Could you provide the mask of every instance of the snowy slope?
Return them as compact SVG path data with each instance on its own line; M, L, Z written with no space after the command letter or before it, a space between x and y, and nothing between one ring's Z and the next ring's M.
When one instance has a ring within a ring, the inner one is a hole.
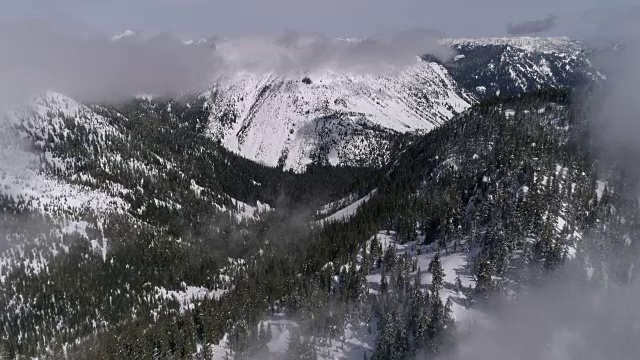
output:
M9 277L17 267L30 274L37 274L48 269L49 263L61 254L68 253L70 245L77 239L85 241L91 251L105 260L111 245L102 232L114 215L137 224L158 225L148 220L155 210L165 215L181 211L197 200L211 204L220 213L240 221L257 217L259 213L270 211L271 207L260 202L250 205L226 195L210 182L201 185L182 171L169 157L163 158L133 141L125 126L130 120L99 107L84 105L64 95L54 92L47 92L35 97L28 105L3 108L0 112L0 204L4 214L0 222L0 283ZM186 284L183 290L157 288L155 294L158 300L175 300L187 309L194 301L219 296L222 292ZM47 218L43 225L28 224L23 232L19 220L12 220L7 213L33 214L36 219ZM168 176L180 177L180 186L171 187L165 192L157 191ZM142 188L153 189L153 193Z
M100 227L95 225L111 214L126 214L131 206L121 197L126 190L118 184L97 188L58 175L72 171L77 164L70 159L58 156L49 150L52 145L64 138L72 136L73 121L82 122L90 132L86 135L102 141L109 137L117 137L117 133L105 119L84 106L69 98L54 92L48 92L35 98L30 106L6 108L0 111L0 196L5 201L14 203L19 212L31 212L48 216L48 225L39 230L23 233L14 228L16 233L9 232L0 246L0 279L4 279L16 266L22 266L29 273L36 274L47 269L48 262L59 253L68 251L70 245L65 242L64 235L76 234L89 242L93 251L104 256L108 245L92 237ZM4 217L3 230L12 229L12 221ZM55 239L50 242L42 242L42 238ZM90 220L88 214L94 216Z
M324 145L332 163L345 163L349 156L340 149L351 148L356 151L370 150L387 131L402 133L417 130L429 130L468 108L473 101L473 97L459 88L443 67L435 63L417 60L414 65L399 72L380 74L361 74L320 70L283 75L272 73L241 72L221 77L208 95L211 107L212 124L211 135L220 138L226 147L246 157L271 165L277 165L280 160L288 168L299 170L312 161L314 152ZM336 133L330 130L340 125L344 128ZM328 121L333 122L328 132L324 124ZM354 131L362 136L351 136Z
M183 204L178 189L163 193L157 192L152 196L146 196L140 185L147 179L147 186L155 186L178 168L175 164L150 152L137 151L125 129L121 125L129 120L119 115L109 114L100 108L86 106L64 95L54 92L47 92L35 97L28 105L7 107L0 110L0 199L23 211L35 212L50 217L54 231L61 234L78 233L91 242L93 248L104 256L106 245L97 243L86 231L88 221L93 225L103 223L105 218L118 214L133 220L133 216L143 217L146 211L157 209L164 212L179 211ZM193 193L194 197L213 203L219 211L231 214L239 221L257 216L259 212L270 211L269 205L258 203L252 206L208 188L202 187L182 173L185 184L192 184L179 190ZM0 277L22 260L22 256L11 249L0 253ZM52 244L39 253L37 263L32 264L35 271L45 265L49 256L55 254L61 246Z
M0 125L3 135L0 140L4 150L0 155L0 170L2 174L0 194L24 200L29 209L43 211L53 214L61 213L98 212L127 213L132 209L124 198L131 198L136 190L136 181L149 177L154 181L160 181L166 174L176 170L178 166L167 159L160 158L157 154L138 149L130 140L125 126L130 120L117 113L109 112L102 108L86 106L62 94L50 91L37 96L27 106L6 108L0 114ZM251 206L229 197L230 206L219 205L219 210L235 212L238 218L252 217L260 211L268 211L270 206L262 204ZM212 191L198 185L194 180L185 180L196 197L201 198ZM95 173L117 174L124 169L128 170L126 178L112 180L94 178ZM180 205L167 198L158 198L154 201L156 206L179 209ZM180 176L188 178L183 172Z
M94 140L105 142L108 137L119 138L119 132L108 124L107 120L83 105L59 93L48 92L35 98L30 107L17 107L6 109L1 115L0 127L4 136L0 140L3 150L0 155L0 170L2 174L0 193L25 202L30 210L45 211L50 214L75 213L85 211L125 213L129 207L121 197L123 189L115 184L109 188L97 189L76 183L71 183L52 175L50 170L67 172L72 171L77 164L56 155L48 150L49 146L73 135L70 126L70 118L85 125L89 132L88 136Z

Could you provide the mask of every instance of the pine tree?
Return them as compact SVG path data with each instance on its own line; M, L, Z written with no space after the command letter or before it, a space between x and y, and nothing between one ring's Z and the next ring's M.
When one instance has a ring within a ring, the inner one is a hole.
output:
M286 355L286 358L292 360L317 360L317 353L315 347L311 341L309 337L304 337L300 336L298 330L292 330L290 336L289 340L289 344Z
M428 270L432 275L432 292L437 293L442 289L444 281L444 276L445 276L440 259L439 255L437 252L429 265Z
M476 277L477 278L476 285L476 291L480 294L485 294L493 288L493 267L490 261L481 259L479 259L479 263L477 264Z

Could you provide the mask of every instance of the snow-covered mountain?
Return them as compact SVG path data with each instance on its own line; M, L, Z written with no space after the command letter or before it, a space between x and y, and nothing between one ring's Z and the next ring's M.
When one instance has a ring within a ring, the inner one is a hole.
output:
M127 30L122 33L117 35L114 35L111 40L114 42L120 41L125 39L132 38L137 36L137 34L135 31L131 30Z
M279 165L299 171L312 162L339 164L377 165L386 158L390 135L416 131L428 131L445 122L483 98L498 95L512 95L543 88L574 87L582 81L597 81L605 78L588 61L589 50L582 44L565 38L521 38L443 39L440 44L451 48L458 54L448 61L428 54L402 70L387 73L375 72L356 73L343 70L316 70L285 73L269 71L241 71L224 75L216 81L211 91L206 93L211 111L211 135L219 140L229 149L250 159L274 166Z
M383 74L361 74L327 71L298 72L292 75L280 75L273 73L259 74L244 72L222 77L207 96L211 107L211 133L229 149L249 158L270 165L282 164L287 169L303 170L306 165L317 159L334 164L351 164L354 157L358 158L386 144L386 138L389 133L401 133L418 130L430 130L466 109L473 103L474 99L470 94L458 87L443 67L435 63L417 60L416 64L397 73Z
M585 50L585 45L581 42L565 37L530 37L524 36L522 37L497 37L475 38L448 38L442 39L438 42L443 45L452 47L465 46L471 46L475 47L482 46L509 46L531 52L552 53L565 53L569 55L577 56Z
M0 144L3 150L0 154L0 166L2 177L3 194L24 203L27 210L43 211L50 214L76 214L85 211L126 213L128 206L118 195L124 190L117 183L100 189L86 185L92 181L91 177L81 171L82 164L73 162L73 154L56 154L55 148L66 142L87 140L94 142L103 148L111 146L114 141L122 141L122 134L108 122L106 118L99 115L88 107L64 95L53 92L47 92L34 99L30 106L9 108L0 114L0 126L3 135ZM56 173L63 173L69 177L69 182L52 175Z
M201 39L193 40L194 39L187 40L183 40L182 43L183 44L188 46L193 45L201 45L206 44L208 40L204 38L199 38Z
M0 114L0 128L3 134L0 138L0 164L2 195L24 204L24 210L38 211L57 216L64 214L75 220L88 213L130 214L142 216L155 208L165 211L182 209L177 189L161 194L157 192L149 198L142 189L148 185L155 186L166 177L181 176L186 189L198 198L211 200L219 210L235 212L239 218L253 215L258 209L231 198L221 192L217 184L208 187L199 185L195 179L186 177L170 154L158 152L134 140L137 126L143 126L142 121L130 118L112 109L98 106L88 106L60 93L49 91L34 98L29 105L4 109ZM130 106L148 117L164 115L175 118L182 116L189 111L190 103L172 106L170 101L160 108L160 103L145 99L138 99ZM199 113L195 111L188 114L191 121L206 120L206 112ZM172 133L171 124L156 124L156 130L166 133ZM211 153L216 154L219 149L210 148ZM209 182L213 184L218 181L210 177ZM198 99L201 111L203 102Z

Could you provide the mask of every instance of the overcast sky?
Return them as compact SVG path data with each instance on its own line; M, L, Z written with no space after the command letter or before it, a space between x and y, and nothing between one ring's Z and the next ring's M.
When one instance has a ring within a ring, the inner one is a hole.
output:
M142 30L148 34L169 31L183 38L205 37L210 35L233 36L252 34L273 34L288 29L334 36L361 36L420 28L436 29L450 36L465 36L470 37L507 35L507 25L556 17L554 27L543 34L548 35L574 35L588 29L591 23L589 16L614 11L624 5L639 4L638 0L415 0L2 0L0 6L0 20L19 20L27 18L47 19L57 23L59 27L69 31L97 31L105 35L114 35L127 29Z

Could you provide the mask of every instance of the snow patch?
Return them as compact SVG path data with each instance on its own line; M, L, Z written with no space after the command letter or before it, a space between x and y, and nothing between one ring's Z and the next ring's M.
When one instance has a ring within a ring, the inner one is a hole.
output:
M596 191L597 199L600 200L602 196L607 185L607 182L598 180L597 183Z
M163 287L154 287L155 297L159 299L174 300L180 304L180 312L195 309L195 302L199 300L210 299L217 299L224 294L227 290L212 290L202 287L188 286L184 283L182 283L183 290L168 290Z

